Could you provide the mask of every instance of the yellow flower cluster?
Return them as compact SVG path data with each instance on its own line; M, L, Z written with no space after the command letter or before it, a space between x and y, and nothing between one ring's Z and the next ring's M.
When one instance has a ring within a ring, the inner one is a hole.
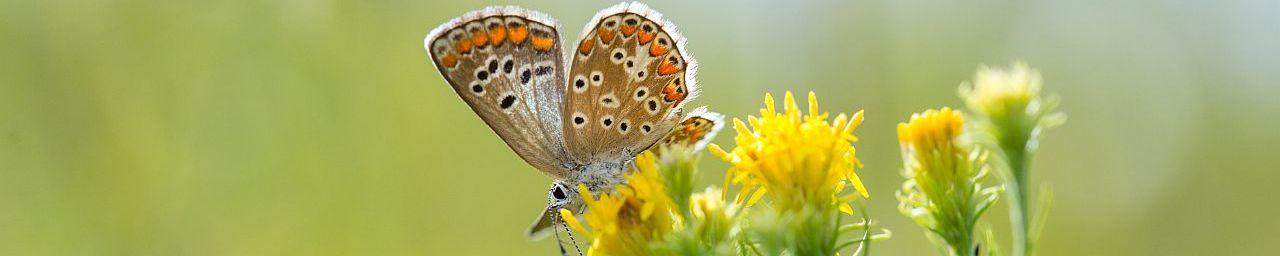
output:
M911 173L912 176L920 176L927 175L938 180L954 180L957 160L962 160L968 153L956 145L956 141L963 129L964 119L960 112L945 107L940 110L931 109L921 113L912 114L908 123L900 123L897 128L901 148L903 152L904 162L909 165L929 164L929 167L915 166L907 166L907 171L926 171L935 173ZM961 159L955 159L953 153L959 153Z
M836 206L843 212L853 214L848 202L859 196L868 197L867 191L854 170L861 167L851 143L858 139L851 133L863 120L863 111L850 116L841 113L830 124L827 113L820 112L815 94L810 92L808 96L808 114L802 114L792 94L785 94L783 112L777 112L772 95L765 94L765 108L761 109L759 117L748 117L750 127L739 119L734 120L736 147L731 151L725 151L717 145L711 145L710 151L718 157L733 165L726 178L726 188L730 182L743 185L736 199L745 200L748 207L754 204L768 192L775 207L783 209L798 209L808 205L825 206ZM853 186L854 193L843 193L848 185Z
M636 168L614 192L592 196L585 187L578 189L587 206L581 220L567 210L560 210L567 224L590 239L589 255L728 255L749 251L759 255L789 254L794 255L833 255L844 248L856 245L861 249L871 241L887 239L888 234L871 234L869 222L842 226L841 215L854 213L849 201L869 195L854 170L861 167L852 143L858 139L851 133L863 120L862 111L852 115L840 114L830 121L827 113L820 112L815 94L809 93L808 113L802 113L791 93L786 93L781 111L776 107L772 95L767 95L759 117L752 116L745 122L735 118L737 147L728 152L715 145L710 146L712 153L733 165L726 173L725 188L731 183L741 185L737 196L728 201L721 189L709 188L700 193L692 193L696 155L687 148L666 148L644 153L635 160ZM750 207L768 196L767 207ZM857 231L866 231L861 239L851 236Z
M967 255L975 246L973 231L979 216L995 202L999 188L984 188L979 182L985 174L984 156L972 153L969 148L958 143L964 126L964 118L960 112L949 108L938 110L931 109L911 116L909 121L898 125L899 140L904 162L904 175L908 178L899 194L900 210L920 225L947 243L953 255Z
M606 193L593 197L584 186L577 189L587 205L583 217L592 230L588 231L576 217L567 210L561 209L561 215L565 217L565 222L579 233L591 238L591 246L588 251L588 255L651 255L651 246L673 230L677 220L673 213L675 204L667 193L662 176L660 176L654 154L647 151L636 158L636 169L626 177L627 184L618 187L615 194Z
M738 230L737 226L739 222L738 207L732 204L727 204L722 197L723 193L718 188L710 187L703 192L692 194L690 202L690 210L687 223L687 227L682 233L678 233L670 242L672 251L677 255L730 255L734 253L735 236Z

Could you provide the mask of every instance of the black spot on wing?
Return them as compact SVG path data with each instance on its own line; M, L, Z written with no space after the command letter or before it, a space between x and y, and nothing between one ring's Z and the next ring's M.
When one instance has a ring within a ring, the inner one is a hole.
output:
M499 107L505 110L510 108L514 105L516 98L514 95L507 95L501 99Z

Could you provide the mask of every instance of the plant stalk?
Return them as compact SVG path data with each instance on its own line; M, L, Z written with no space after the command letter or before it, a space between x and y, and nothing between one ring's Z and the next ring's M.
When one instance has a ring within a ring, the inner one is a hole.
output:
M1013 239L1013 256L1024 256L1031 255L1032 249L1031 229L1030 202L1026 201L1030 198L1030 193L1027 188L1029 179L1027 171L1027 162L1025 156L1025 148L1021 147L1012 148L1006 147L1008 166L1011 177L1009 182L1006 185L1009 192L1008 197L1010 205L1010 217Z

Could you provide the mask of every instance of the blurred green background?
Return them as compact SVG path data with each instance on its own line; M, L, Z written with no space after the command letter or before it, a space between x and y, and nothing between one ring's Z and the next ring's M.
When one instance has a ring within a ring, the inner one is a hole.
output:
M458 99L427 60L421 40L431 28L462 13L491 4L516 4L546 12L561 20L564 38L574 38L590 16L614 2L576 1L499 3L420 1L42 1L0 0L0 255L475 255L554 254L553 241L526 242L522 233L542 206L548 179L523 163ZM765 92L816 91L827 111L868 111L857 146L867 168L859 172L872 191L870 212L895 234L874 250L881 255L933 254L921 231L898 213L893 195L902 180L894 124L925 108L962 105L954 91L982 64L1004 66L1022 59L1043 72L1048 91L1060 96L1069 123L1048 133L1034 167L1034 180L1055 190L1056 198L1041 245L1043 255L1272 255L1280 238L1280 205L1276 199L1280 111L1280 2L1272 1L830 1L799 3L739 1L649 2L677 24L690 39L689 49L700 62L704 96L694 102L738 118L756 111ZM715 183L726 165L707 155L703 162L703 180ZM1002 204L990 224L1004 240L1008 238ZM730 147L732 131L715 140Z

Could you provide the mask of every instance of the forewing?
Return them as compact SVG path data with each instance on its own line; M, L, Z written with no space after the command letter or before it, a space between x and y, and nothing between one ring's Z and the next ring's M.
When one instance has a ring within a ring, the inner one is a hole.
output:
M581 161L599 161L630 157L646 149L671 131L680 121L683 103L696 97L696 62L684 51L685 40L671 23L662 19L660 14L639 3L623 3L600 12L590 21L570 55L571 67L568 76L568 91L563 123L565 138L571 156Z
M507 145L523 159L536 168L556 178L568 177L568 159L562 135L561 119L564 91L563 58L557 23L546 15L516 7L491 7L471 12L444 24L434 30L423 41L433 63L455 91Z

